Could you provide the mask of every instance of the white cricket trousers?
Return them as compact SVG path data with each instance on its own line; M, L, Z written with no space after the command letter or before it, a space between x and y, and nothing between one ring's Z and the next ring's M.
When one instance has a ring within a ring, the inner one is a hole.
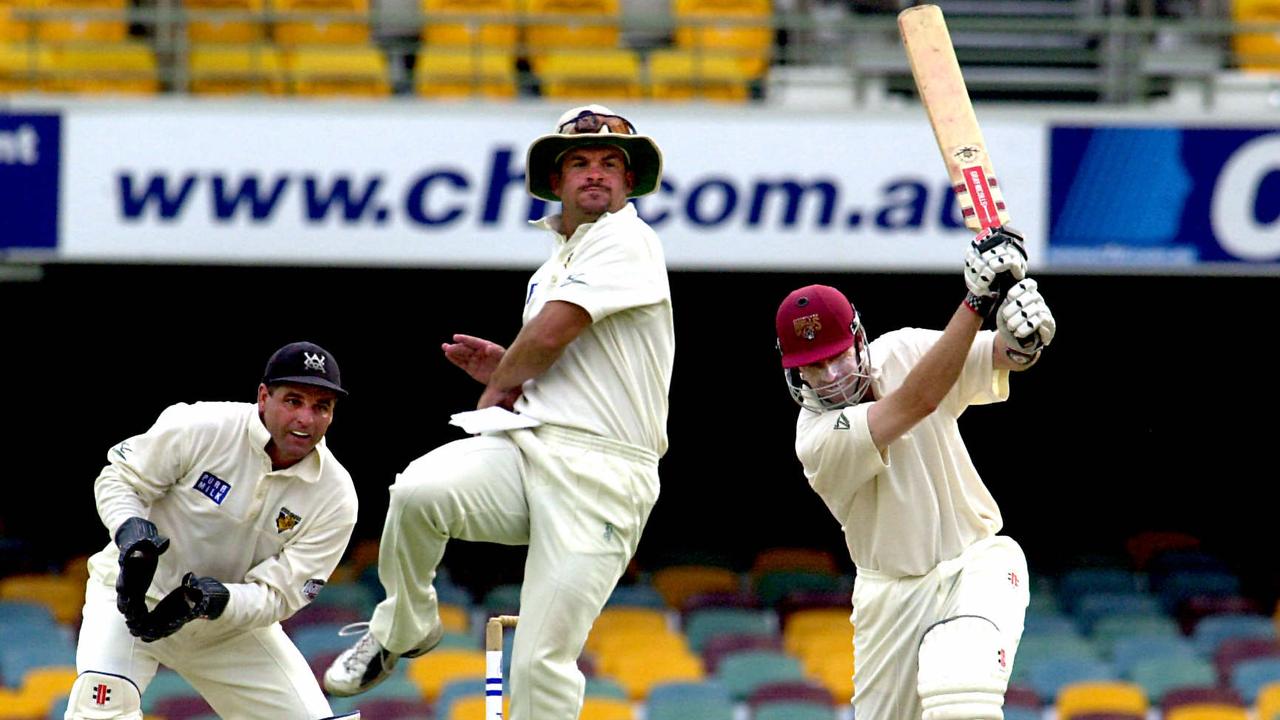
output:
M509 680L510 720L576 720L581 709L585 680L576 663L590 629L634 553L659 491L657 456L650 451L578 431L547 425L469 438L444 445L411 463L391 486L389 507L380 545L379 576L388 596L374 611L370 632L386 648L398 654L417 646L440 621L433 582L449 538L528 546Z
M123 615L117 610L115 588L90 578L87 587L76 660L77 672L94 671L124 676L133 681L144 694L160 663L178 672L201 694L222 720L315 720L333 716L330 706L304 657L277 623L245 631L229 632L216 621L196 619L169 637L147 644L129 633ZM70 707L65 718L73 718Z
M918 720L924 712L917 693L918 649L924 633L936 622L959 615L978 615L989 619L998 627L1007 649L1007 672L1011 672L1029 601L1029 581L1025 556L1019 545L1009 537L995 536L975 543L959 556L939 564L925 576L892 577L873 571L858 569L853 592L855 717L871 720Z

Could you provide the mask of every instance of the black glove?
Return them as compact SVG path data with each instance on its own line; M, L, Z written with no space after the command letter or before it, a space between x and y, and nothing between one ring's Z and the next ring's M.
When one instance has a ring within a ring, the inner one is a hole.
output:
M128 519L117 528L114 539L119 551L119 571L116 585L118 610L127 618L141 618L147 611L145 597L158 565L158 557L169 548L169 540L159 534L155 525L147 519L135 516Z
M147 643L172 635L189 622L197 618L215 619L222 614L229 600L229 591L221 582L209 577L197 577L190 571L184 575L181 585L163 598L152 611L139 618L126 618L126 623L132 635Z

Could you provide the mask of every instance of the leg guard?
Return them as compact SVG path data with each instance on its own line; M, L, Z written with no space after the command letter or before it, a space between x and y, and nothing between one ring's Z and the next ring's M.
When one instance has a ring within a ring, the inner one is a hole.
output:
M924 634L919 647L918 691L923 709L923 720L1003 720L1002 706L1009 675L1009 669L1002 637L994 622L984 617L973 615L950 617L933 625Z
M92 671L86 671L79 674L72 687L64 720L143 720L141 709L141 697L136 685L129 679L123 676Z

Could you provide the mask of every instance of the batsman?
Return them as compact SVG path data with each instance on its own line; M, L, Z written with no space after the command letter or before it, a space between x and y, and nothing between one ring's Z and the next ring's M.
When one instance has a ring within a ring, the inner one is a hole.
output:
M315 599L344 552L357 518L357 500L351 477L323 442L339 397L346 397L336 360L328 351L308 341L280 347L269 359L254 403L217 402L179 403L164 410L150 429L113 446L94 486L97 509L113 541L89 560L90 571L76 660L78 675L70 695L64 720L142 720L141 697L161 664L178 671L208 702L219 717L272 720L333 720L332 710L304 657L284 632L279 623ZM208 347L186 350L192 366L207 364Z
M908 328L886 333L869 344L859 313L839 289L813 284L790 292L777 311L775 325L784 374L791 395L801 407L797 420L795 449L809 483L841 525L856 571L851 617L854 627L854 712L859 719L1002 720L1004 695L1022 632L1029 596L1026 558L1016 541L999 534L1003 523L997 504L973 465L959 430L958 419L968 406L1004 401L1009 395L1009 372L1031 368L1054 337L1057 326L1034 280L1027 276L1023 238L1009 229L984 230L967 250L964 275L968 291L943 331ZM997 331L979 331L988 315L994 315ZM1002 430L1005 442L1017 442L1018 428Z

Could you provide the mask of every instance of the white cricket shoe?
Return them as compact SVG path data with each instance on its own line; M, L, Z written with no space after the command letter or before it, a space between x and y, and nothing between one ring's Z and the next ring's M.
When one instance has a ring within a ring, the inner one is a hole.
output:
M368 622L348 624L339 631L339 635L352 635L364 631L355 645L341 653L326 671L323 678L323 686L329 694L343 697L352 696L365 692L389 677L399 657L416 658L432 650L443 639L443 625L438 625L419 646L398 655L383 648L370 631Z

